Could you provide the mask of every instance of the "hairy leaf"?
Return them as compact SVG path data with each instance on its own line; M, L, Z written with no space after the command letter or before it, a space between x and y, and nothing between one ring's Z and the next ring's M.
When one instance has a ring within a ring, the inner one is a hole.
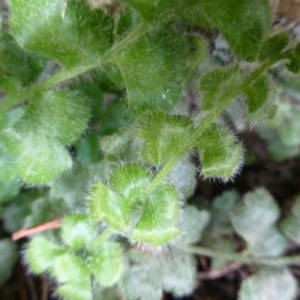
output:
M268 60L278 60L280 59L280 55L281 53L288 44L289 42L289 36L288 32L284 31L272 36L265 40L260 51L259 56L259 60L263 62L263 61Z
M236 231L246 240L248 247L247 251L255 255L266 256L279 256L286 250L287 242L283 235L278 230L275 224L279 217L279 209L276 203L270 194L265 189L261 188L251 193L246 194L241 204L237 205L231 215L231 220Z
M132 234L132 239L139 242L148 243L157 246L163 245L171 240L179 234L179 230L172 224L177 220L179 214L178 197L176 190L172 185L164 184L151 195L145 204L143 214L135 227Z
M134 198L139 197L145 192L145 190L149 184L151 179L150 173L145 167L137 165L130 165L128 164L114 171L114 172L110 179L111 187L112 185L113 190L129 199L127 200L132 202Z
M62 231L61 233L62 239L66 245L70 246L72 249L77 250L82 247L86 245L90 242L96 237L97 233L97 229L95 225L90 223L90 222L85 215L73 214L68 216L63 220L62 227Z
M210 23L211 27L217 27L221 32L236 54L242 58L248 60L253 60L258 56L260 48L271 26L271 8L268 0L255 0L251 1L245 0L241 0L237 5L235 0L218 0L212 1L208 0L204 0L197 3L206 16Z
M225 181L229 180L238 172L243 160L243 149L241 144L236 144L235 136L224 127L224 126L214 123L205 131L197 142L196 146L201 150L201 173L204 177L211 178L216 177L220 178Z
M157 165L159 165L167 161L173 153L177 153L181 149L183 144L189 140L189 133L192 127L192 121L186 117L169 115L160 110L156 112L151 112L142 114L138 117L136 125L136 131L138 138L142 140L143 144L142 149L142 156L145 161Z
M41 72L45 61L40 57L36 55L35 56L28 53L23 50L10 35L6 34L0 35L0 58L1 56L0 65L0 86L9 92L13 91L29 84L35 80Z
M265 76L262 76L252 85L244 90L248 100L247 103L247 117L248 121L252 124L268 120L272 116L273 116L276 110L274 99L276 97L275 93L275 89L269 77Z
M50 139L43 135L37 136L32 132L28 132L21 141L21 136L19 136L20 146L18 149L19 155L15 163L16 171L19 176L27 183L38 185L42 185L51 181L56 175L72 168L72 161L70 156L65 148L54 140Z
M63 145L70 145L78 139L87 126L90 115L89 107L87 101L83 98L81 94L71 91L47 91L40 95L37 95L30 104L23 118L24 122L28 123L42 134L46 135L52 138L58 139Z
M32 270L36 274L40 274L47 270L51 267L52 268L57 258L61 255L67 251L63 248L49 241L45 238L40 236L33 239L29 244L26 251L26 258Z
M129 224L132 204L130 200L123 196L118 194L110 189L104 184L100 182L96 182L92 187L89 198L89 208L91 217L93 221L97 222L102 219L106 222L113 228L125 232Z
M286 268L276 268L262 268L254 275L243 281L241 289L239 293L239 300L268 300L273 299L290 300L294 300L297 294L297 282L290 271Z
M61 9L62 5L61 0L55 0L51 1L45 0L30 0L26 1L20 0L11 0L9 4L11 15L10 24L13 35L19 44L25 49L30 51L42 53L58 61L68 68L95 62L99 60L105 51L109 49L113 41L113 20L101 10L90 10L87 4L82 1L69 1L64 16L62 16Z
M123 270L123 260L122 251L120 245L116 243L110 242L105 242L92 254L91 263L91 269L96 279L100 284L100 285L104 287L111 286L116 283L119 279Z
M54 268L52 273L58 282L64 284L57 289L57 293L63 296L68 299L81 300L86 300L92 299L91 285L90 280L90 273L84 261L77 256L69 253L70 254L65 254L58 257L55 262Z
M222 103L228 103L242 93L242 88L245 81L245 76L241 70L238 65L233 65L227 68L215 69L205 74L201 79L199 87L202 94L202 109L207 110L211 110L215 109Z
M127 92L127 96L129 108L134 114L139 115L141 111L151 108L153 109L157 108L167 110L171 108L180 98L182 89L181 82L185 74L185 69L184 58L186 55L186 46L183 37L169 28L169 30L148 35L141 39L128 49L116 57L116 62L121 71L125 81Z

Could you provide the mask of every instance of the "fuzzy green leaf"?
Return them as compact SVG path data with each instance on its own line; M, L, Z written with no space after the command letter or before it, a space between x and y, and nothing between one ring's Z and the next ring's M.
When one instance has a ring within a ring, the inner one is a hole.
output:
M217 108L220 103L228 103L242 93L242 88L245 81L245 76L241 69L240 69L238 65L233 65L227 68L215 69L211 71L204 75L201 79L199 88L202 95L202 109L207 110L212 110Z
M34 81L41 72L45 61L38 56L34 56L24 51L16 42L11 36L7 34L0 35L0 86L6 90L6 91L10 92L29 84Z
M209 178L214 177L220 178L225 181L229 180L238 172L243 160L243 149L241 144L236 144L236 140L234 135L230 132L223 126L214 123L206 130L197 142L196 146L201 150L201 174L205 177Z
M123 259L122 250L119 244L111 242L105 242L92 254L91 261L91 270L95 276L96 280L98 281L101 286L106 287L111 286L116 283L119 279L123 270Z
M11 0L9 4L11 16L10 23L13 35L19 44L25 49L30 51L42 53L58 61L65 66L69 68L75 66L84 65L98 61L102 54L109 49L113 41L113 19L108 16L101 10L91 10L84 1L69 1L64 16L62 16L62 4L61 0L54 0L49 2L48 0L30 0L26 1L18 0Z
M247 117L248 121L252 124L268 120L275 113L276 109L274 101L275 95L275 90L270 78L266 76L261 76L255 83L249 87L247 87L244 91L248 99L247 104Z
M258 56L261 45L269 31L271 27L271 8L268 0L251 0L253 1L243 0L239 1L238 6L235 0L216 0L212 1L208 0L204 0L197 3L202 10L209 21L211 26L219 29L231 47L235 54L246 60L253 60Z
M278 230L275 224L279 217L279 209L276 203L270 194L265 189L261 188L245 195L242 203L238 204L230 216L234 227L238 234L239 234L246 240L248 247L247 251L255 255L266 256L279 256L286 250L287 242L283 235ZM255 225L259 223L259 227Z
M64 299L69 300L93 300L90 284L81 282L77 284L71 284L67 283L57 288L56 293Z
M292 215L287 218L281 222L280 227L283 233L291 239L297 243L300 244L300 197L298 197L295 202L292 209Z
M113 190L129 199L133 199L142 195L149 184L151 179L150 173L145 167L137 165L126 165L116 170L115 170L113 174L110 179L111 186Z
M64 284L57 289L57 293L69 300L87 300L92 299L92 295L90 277L90 273L87 267L85 262L75 255L73 254L66 254L59 256L56 260L52 274L58 282Z
M167 110L173 107L176 102L180 99L182 88L180 83L184 74L184 58L186 55L186 48L185 41L181 35L169 28L169 31L157 32L154 34L145 36L128 49L116 57L116 62L121 71L125 81L127 90L127 95L129 108L134 114L139 115L141 111L151 108L157 108Z
M289 33L285 31L270 37L266 40L264 42L260 51L259 56L259 60L262 62L268 60L278 60L281 58L280 55L282 50L288 45L289 41Z
M32 270L35 274L40 274L42 273L54 265L56 259L66 251L66 249L52 243L45 238L40 236L33 239L29 244L26 251L26 258Z
M26 182L30 184L41 185L50 182L56 175L72 168L72 159L65 148L54 140L49 139L45 136L36 136L33 132L29 132L24 136L19 136L20 147L17 148L19 156L15 163L16 171L19 176Z
M158 21L162 18L167 16L178 11L184 7L184 5L188 5L191 1L181 0L159 0L155 2L150 1L130 0L123 0L123 2L124 2L131 6L147 21L154 21L152 20Z
M92 187L89 198L89 208L91 217L93 221L97 222L102 219L106 222L113 228L125 232L129 224L130 220L130 216L132 203L126 198L118 194L111 190L104 184L100 182L96 182Z
M63 220L62 227L62 234L61 232L62 239L66 244L75 250L77 250L83 246L91 242L97 235L97 227L89 221L85 215L76 214L72 214L67 217Z
M299 60L300 52L300 43L294 47L288 57L290 61L289 62L286 66L288 69L290 71L294 73L299 73L300 71L300 58Z
M147 201L144 206L143 214L135 227L132 234L132 239L139 242L148 243L157 246L165 244L171 240L179 234L179 230L172 224L179 218L178 195L173 185L165 184L155 191Z
M16 260L18 255L16 245L15 243L8 239L2 239L0 242L0 266L1 264L0 273L0 286L8 279L12 272L12 268Z
M23 119L30 126L34 127L43 134L59 140L63 145L70 145L78 139L86 128L90 115L89 107L87 101L83 98L81 94L71 91L47 91L40 95L37 95L34 100L30 104Z
M143 140L142 152L142 156L144 160L153 164L159 165L167 161L173 153L177 153L181 148L184 143L188 141L189 137L189 132L192 127L192 123L190 119L182 116L177 116L169 115L160 110L156 112L144 113L138 117L136 125L136 133L139 139Z
M241 289L239 293L239 300L268 300L272 299L291 300L295 300L297 293L297 282L290 271L286 268L261 268L256 274L243 281Z

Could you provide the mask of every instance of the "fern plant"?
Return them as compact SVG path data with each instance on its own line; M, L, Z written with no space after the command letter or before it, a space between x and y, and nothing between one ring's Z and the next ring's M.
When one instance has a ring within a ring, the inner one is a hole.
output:
M268 71L276 64L295 74L300 73L299 44L291 49L287 32L271 35L271 9L267 0L241 1L226 0L108 1L10 0L8 23L4 19L0 39L1 46L0 83L2 90L0 110L0 170L1 202L5 208L2 217L6 231L11 232L45 223L56 218L64 219L55 223L59 230L45 232L30 240L24 255L28 267L35 274L47 273L57 281L57 294L66 299L160 299L164 290L179 296L190 294L196 285L196 265L194 254L206 255L219 260L216 265L223 265L233 260L257 266L257 273L243 282L239 297L243 300L256 299L258 292L261 299L275 299L270 293L276 293L277 298L289 300L295 297L296 283L288 268L281 270L277 266L299 263L300 257L281 257L287 249L287 238L277 229L278 207L267 191L261 189L245 196L244 201L239 203L227 219L222 216L222 211L229 211L238 196L215 200L212 207L188 205L187 200L194 192L196 172L205 179L226 182L234 179L243 164L244 149L232 130L227 126L223 116L233 102L241 106L248 123L253 126L273 117L276 110L276 88ZM207 28L217 28L232 50L232 63L220 64L209 52L209 41L204 36ZM188 114L189 106L182 95L196 89L202 99L196 113ZM247 244L244 251L237 253L229 237L234 230ZM296 233L288 228L294 220L293 216L281 225L285 234L297 241ZM279 283L272 291L265 289L269 281ZM227 235L221 232L223 221L229 226ZM201 162L197 167L190 160L195 157ZM289 288L280 290L281 283ZM202 247L190 245L202 242Z

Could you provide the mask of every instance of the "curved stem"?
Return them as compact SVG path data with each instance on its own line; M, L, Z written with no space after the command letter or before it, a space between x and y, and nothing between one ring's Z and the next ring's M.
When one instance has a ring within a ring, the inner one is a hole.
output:
M300 255L289 256L279 257L278 258L274 257L255 257L241 253L229 253L211 249L203 247L197 246L184 246L180 248L184 251L189 253L202 255L214 258L223 258L227 260L241 262L241 263L259 265L276 266L280 266L300 264Z
M98 60L90 64L82 66L77 66L73 68L69 69L64 69L59 72L48 79L44 80L33 85L22 89L16 93L8 96L0 106L0 115L4 113L14 106L21 103L29 98L35 93L40 92L44 90L52 87L60 83L73 78L77 76L85 73L91 70L99 67L104 64L112 61L114 57L123 51L127 49L128 46L134 43L143 35L147 32L148 28L145 23L142 23L134 29L124 38L118 42L114 44L112 48Z
M157 174L150 184L146 192L146 196L148 196L164 181L167 176L175 166L179 159L188 151L193 148L196 142L201 136L211 123L215 121L216 119L224 110L234 99L230 98L231 99L225 99L225 101L219 103L217 107L205 117L201 123L193 132L190 138L187 143L181 146L179 152L173 154L171 157L163 167ZM267 61L264 63L252 73L248 77L245 81L244 88L253 85L276 61Z

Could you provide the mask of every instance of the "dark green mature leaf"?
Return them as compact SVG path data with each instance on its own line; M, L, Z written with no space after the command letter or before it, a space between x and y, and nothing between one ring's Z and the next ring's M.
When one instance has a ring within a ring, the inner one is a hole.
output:
M123 0L123 2L131 6L137 11L138 11L143 18L147 21L154 21L160 20L161 22L161 18L177 12L187 5L193 1L185 0L159 0L154 2L152 1L129 0Z
M242 203L238 204L231 215L231 220L236 231L246 240L248 247L247 251L255 255L268 256L279 256L286 250L287 242L285 238L276 227L276 221L278 220L280 212L276 203L270 194L265 189L261 188L251 193L246 194Z
M24 51L16 42L11 36L7 34L0 35L0 86L9 92L13 91L34 81L41 72L45 62L42 58L36 55L34 56Z
M30 104L25 114L24 118L29 124L32 123L32 127L37 127L40 132L52 138L58 139L63 145L69 145L77 140L85 129L86 129L90 114L89 106L87 102L82 96L81 94L71 91L47 91L42 94L37 96Z
M256 274L250 277L243 281L241 289L239 292L239 300L268 300L272 299L291 300L295 300L297 293L297 282L289 269L281 267L282 268L266 268L266 267L258 270Z
M203 97L202 102L202 108L205 110L212 110L217 108L219 104L223 103L227 103L235 98L242 93L242 88L245 81L245 76L243 72L238 65L233 65L227 68L216 69L204 75L201 79L199 87Z
M191 120L186 117L170 115L162 111L155 111L157 112L143 113L137 118L136 129L137 137L143 141L142 152L142 156L145 161L155 165L159 165L166 162L169 157L174 153L177 153L181 149L183 144L189 140L189 134L192 127L193 126Z
M127 96L129 108L133 113L137 114L149 108L157 108L167 110L171 108L180 99L182 88L181 82L185 75L185 58L187 54L187 50L186 43L182 35L170 28L154 34L148 34L128 49L116 57L116 62L121 71L124 78L127 90Z
M292 50L290 54L289 54L287 58L290 60L288 64L286 64L286 66L288 69L290 71L294 73L299 73L300 71L300 58L299 60L300 54L300 44L297 44Z
M17 258L18 253L17 252L16 244L9 239L4 239L0 240L0 266L1 264L0 273L0 286L8 279L12 272L12 268Z
M217 27L222 33L234 52L243 59L252 60L258 56L261 45L265 38L271 27L271 8L268 0L254 0L250 1L246 0L242 0L237 3L235 0L216 0L212 1L208 0L204 0L197 3L207 17L212 27Z
M165 184L155 191L149 198L145 204L143 213L132 233L132 239L139 242L148 243L157 246L165 244L171 240L179 234L179 230L173 225L178 218L179 214L178 195L173 185Z
M26 251L26 258L29 263L32 270L35 274L40 274L42 273L51 267L52 268L58 256L66 252L66 250L62 247L52 243L45 238L40 236L33 239L29 244Z
M25 49L30 51L42 53L50 57L55 59L68 68L95 62L99 60L105 51L109 49L113 41L113 19L108 16L101 10L90 10L87 4L83 1L68 1L66 12L64 18L62 15L62 4L61 0L55 0L51 1L45 0L30 0L26 1L18 0L11 0L9 4L11 15L10 24L13 35L19 44Z
M275 97L275 89L273 84L268 76L261 76L254 84L244 89L244 91L248 99L247 104L247 118L249 122L253 125L259 122L265 121L275 114L276 108L274 99Z
M123 270L123 258L121 246L119 244L111 242L105 242L92 254L91 263L91 269L96 279L100 284L101 286L106 287L111 286L119 280Z
M198 141L196 145L201 151L201 174L205 177L209 178L216 177L220 178L225 181L229 180L238 172L243 160L243 149L241 144L236 144L236 140L234 135L222 125L214 123L205 131Z
M286 32L281 32L278 34L272 36L265 40L260 51L259 56L259 60L262 62L268 60L275 60L280 59L280 55L282 50L288 45L289 41L289 33L285 31Z

